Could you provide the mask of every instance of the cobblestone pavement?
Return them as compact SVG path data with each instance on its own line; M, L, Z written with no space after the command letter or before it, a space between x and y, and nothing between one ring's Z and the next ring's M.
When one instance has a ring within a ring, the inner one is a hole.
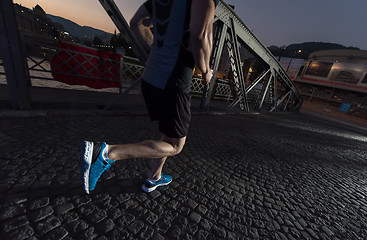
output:
M300 114L245 114L241 115L194 115L187 144L181 154L167 161L164 171L173 175L174 181L168 186L162 187L150 194L140 192L140 186L146 177L151 163L149 160L133 159L117 163L104 175L91 195L84 195L79 177L80 146L83 139L106 140L110 143L126 143L159 137L156 127L145 115L106 116L108 115L0 118L0 240L33 239L242 239L367 239L367 155L366 150L367 134L351 128Z

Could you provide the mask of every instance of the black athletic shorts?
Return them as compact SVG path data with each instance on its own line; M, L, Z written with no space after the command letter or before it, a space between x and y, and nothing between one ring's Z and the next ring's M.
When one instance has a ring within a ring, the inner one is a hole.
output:
M149 114L152 121L159 120L159 129L162 133L168 137L175 138L181 138L187 136L191 115L190 107L191 105L191 94L183 92L177 89L172 91L160 89L142 80L142 91Z

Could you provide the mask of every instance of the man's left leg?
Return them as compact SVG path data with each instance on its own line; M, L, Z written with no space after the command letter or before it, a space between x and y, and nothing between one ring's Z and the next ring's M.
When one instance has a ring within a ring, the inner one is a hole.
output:
M162 171L164 165L166 160L167 160L167 156L162 158L158 158L153 160L152 169L150 175L150 177L146 180L144 185L142 186L142 190L146 192L150 192L155 190L157 187L167 185L172 182L172 176L163 174ZM166 142L175 146L175 149L177 149L177 154L181 152L185 143L186 139L186 137L180 138L171 138L164 136L163 135L162 141Z

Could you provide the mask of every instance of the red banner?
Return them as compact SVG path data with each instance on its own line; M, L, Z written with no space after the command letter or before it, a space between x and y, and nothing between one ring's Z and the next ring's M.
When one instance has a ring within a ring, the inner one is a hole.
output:
M60 41L58 46L59 50L52 58L50 62L52 74L55 80L71 85L84 85L96 89L116 87L120 87L120 60L123 55L110 52L104 51L71 43Z

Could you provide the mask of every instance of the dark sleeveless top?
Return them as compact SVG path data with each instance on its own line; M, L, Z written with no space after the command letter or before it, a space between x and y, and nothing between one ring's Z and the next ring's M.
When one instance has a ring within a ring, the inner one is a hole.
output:
M143 79L152 85L161 89L178 89L184 92L190 92L193 69L195 64L193 56L190 49L190 34L189 27L191 15L191 0L149 0L143 4L147 10L151 13L153 21L153 28L154 40L145 68L143 75Z

